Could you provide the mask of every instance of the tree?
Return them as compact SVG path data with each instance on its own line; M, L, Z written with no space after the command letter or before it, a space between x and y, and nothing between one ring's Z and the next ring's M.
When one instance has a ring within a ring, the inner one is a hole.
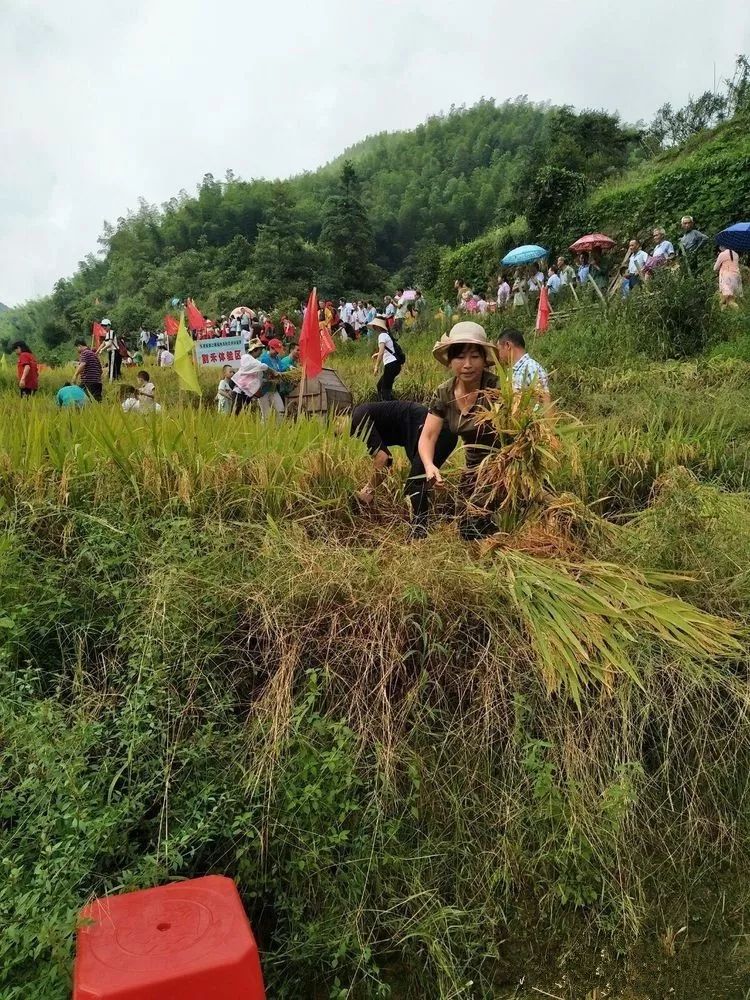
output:
M696 99L691 97L684 107L675 111L668 102L659 108L648 131L648 137L657 149L665 146L669 147L683 143L692 136L722 121L727 117L728 105L727 95L706 91Z
M328 250L342 290L351 291L360 291L367 288L370 280L370 271L374 250L374 239L371 223L362 201L359 178L352 162L346 159L343 166L337 191L328 198L323 209L323 222L319 241L322 248Z
M584 194L586 180L583 174L555 166L544 166L537 174L529 189L526 206L526 216L531 233L548 233L556 226L562 213Z
M261 303L270 305L282 298L303 298L310 280L308 255L305 250L302 225L297 217L287 184L278 182L274 187L266 221L259 227L252 260L252 270L255 282L255 292Z

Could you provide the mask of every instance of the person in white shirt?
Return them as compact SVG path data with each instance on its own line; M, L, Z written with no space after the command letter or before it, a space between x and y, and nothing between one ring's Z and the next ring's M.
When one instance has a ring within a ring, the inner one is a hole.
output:
M396 349L385 318L381 317L376 317L369 326L378 334L378 351L372 356L374 363L373 374L377 375L379 369L382 364L382 373L377 385L377 400L386 401L393 399L393 384L401 370L402 364L396 353Z
M499 278L499 282L497 294L497 305L500 309L504 309L507 305L511 294L511 288L505 276L501 275Z
M516 308L525 306L527 302L527 298L524 289L524 280L519 276L517 276L514 281L512 290L513 296L513 307Z
M514 391L519 392L534 383L545 405L550 402L548 375L544 368L527 354L524 337L521 332L515 329L507 329L502 331L498 345L498 352L502 363L511 369L512 382Z
M358 301L353 314L353 324L355 332L358 337L361 331L367 326L367 312L362 301Z
M136 390L138 399L140 403L139 409L143 411L153 410L155 406L155 387L151 380L148 372L144 370L138 372L137 376L138 380L138 385Z
M628 245L628 272L631 291L638 284L641 279L644 269L648 261L648 255L642 249L638 240L632 238Z
M644 269L644 277L650 278L654 270L666 264L670 259L674 257L675 252L673 244L666 239L666 231L662 228L658 227L653 230L654 249Z
M541 270L537 269L528 280L527 285L529 292L539 292L545 283L544 273Z
M548 271L547 286L548 294L552 297L556 296L563 284L561 276L559 275L557 267L555 265L551 265Z
M120 342L112 327L109 319L102 319L101 326L105 328L105 337L101 344L97 350L97 354L107 351L108 359L108 376L110 382L119 380L121 372L122 356L120 349Z
M174 355L167 347L160 352L158 360L159 367L171 367L174 362Z
M233 385L232 381L233 369L231 365L225 365L222 370L222 377L218 385L216 398L217 406L217 411L222 414L231 414L233 409L234 401Z
M396 297L396 302L397 304L394 316L393 330L396 335L400 334L407 312L407 303L403 296L403 289L398 289Z
M144 407L143 401L138 398L138 391L135 387L129 386L124 388L124 398L121 405L124 412L157 412L161 411L161 407L158 403L153 402L148 407Z

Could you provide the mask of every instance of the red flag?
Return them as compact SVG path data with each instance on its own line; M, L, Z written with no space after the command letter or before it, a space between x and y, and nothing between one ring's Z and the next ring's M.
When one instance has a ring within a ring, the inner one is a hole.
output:
M179 324L176 318L168 314L164 318L164 329L168 336L176 336Z
M547 288L542 286L540 293L536 323L536 330L540 332L546 332L549 324L549 317L552 312L549 299Z
M95 321L92 326L92 341L94 349L97 349L106 335L106 331L99 323Z
M206 322L204 317L195 305L194 301L190 297L186 301L186 313L189 329L192 331L199 331L204 329Z
M318 316L318 310L317 289L313 288L307 303L299 341L300 357L304 373L307 377L314 378L321 372L323 358L321 348L321 337Z

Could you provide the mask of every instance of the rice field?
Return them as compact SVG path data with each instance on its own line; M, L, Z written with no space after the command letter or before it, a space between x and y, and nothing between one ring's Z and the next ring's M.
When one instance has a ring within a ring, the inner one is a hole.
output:
M260 944L269 995L285 998L564 998L742 997L750 970L745 873L750 859L747 615L750 604L749 365L733 360L565 366L540 342L538 356L553 369L560 416L550 429L531 422L509 468L520 498L491 544L461 543L449 510L462 456L454 455L429 538L410 542L400 459L373 515L364 516L350 500L369 470L365 449L335 422L305 420L277 425L213 412L213 381L206 380L203 405L180 392L172 371L155 373L161 414L123 414L114 393L81 412L57 411L52 395L67 373L46 371L37 399L19 400L7 376L0 384L0 934L0 995L6 1000L57 1000L68 996L76 913L90 897L216 871L236 877ZM429 357L430 333L405 345L410 359L396 390L423 399L442 376ZM373 392L365 344L341 351L337 366L359 400ZM548 433L560 441L552 462L539 453Z

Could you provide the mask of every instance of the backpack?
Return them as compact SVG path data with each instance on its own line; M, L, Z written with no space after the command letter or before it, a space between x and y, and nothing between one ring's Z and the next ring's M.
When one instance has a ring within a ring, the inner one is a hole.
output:
M391 352L394 356L397 362L402 366L406 361L406 355L398 340L397 340L392 331L389 334L393 347L393 351Z

